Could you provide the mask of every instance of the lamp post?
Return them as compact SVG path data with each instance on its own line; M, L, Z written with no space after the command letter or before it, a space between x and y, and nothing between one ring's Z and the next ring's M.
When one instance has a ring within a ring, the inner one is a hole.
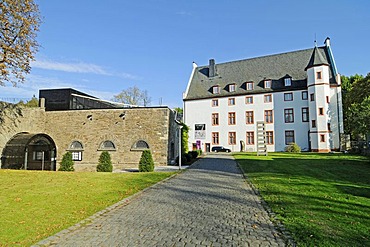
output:
M181 156L181 138L182 140L181 130L183 126L180 125L179 128L179 170L181 170L182 157Z

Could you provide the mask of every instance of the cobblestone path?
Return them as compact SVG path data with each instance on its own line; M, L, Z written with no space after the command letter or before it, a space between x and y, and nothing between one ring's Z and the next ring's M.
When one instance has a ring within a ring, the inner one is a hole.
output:
M250 187L244 180L235 162L230 155L209 155L195 163L191 168L169 180L147 190L134 199L127 205L118 207L98 217L90 224L51 238L51 241L42 241L37 246L43 245L56 246L254 246L285 246L284 242L280 237L267 215L258 198Z

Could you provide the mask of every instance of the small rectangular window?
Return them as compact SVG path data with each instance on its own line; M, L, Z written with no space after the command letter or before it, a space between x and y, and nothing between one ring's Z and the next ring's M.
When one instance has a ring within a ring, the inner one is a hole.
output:
M228 104L231 105L235 105L235 98L229 98L228 100Z
M269 103L272 102L272 95L270 94L266 94L268 95L264 95L264 101L265 103Z
M213 89L213 94L219 94L220 92L220 87L218 86L214 86Z
M330 103L329 96L326 96L326 102L329 104Z
M246 145L254 145L254 133L253 131L251 132L246 132Z
M311 122L312 126L312 128L316 128L316 120L312 120Z
M329 132L331 131L331 124L329 123L327 123L327 127Z
M307 91L303 91L302 94L302 100L307 100L308 98L308 92Z
M75 161L82 161L82 152L80 151L75 151L71 152L72 154L72 160Z
M285 78L284 81L285 86L291 86L291 81L292 83L291 78Z
M253 104L253 96L247 96L246 99L246 104Z
M314 93L311 93L310 96L310 101L314 101L315 99Z
M213 99L212 102L212 107L217 107L218 105L218 99Z
M320 134L320 142L325 142L325 135L324 134Z
M247 82L246 85L246 90L253 90L254 88L253 82Z
M236 85L234 84L230 84L229 87L229 92L235 92L236 89Z
M293 93L284 93L284 101L292 101L293 99Z
M323 79L322 78L322 73L323 72L320 71L316 72L316 78L319 80Z
M264 88L266 88L267 89L272 87L272 80L265 80L264 83Z
M246 124L253 124L254 122L254 116L253 111L246 111Z
M320 107L319 110L319 115L324 115L324 108Z
M229 132L228 136L229 134L229 145L236 145L236 132Z

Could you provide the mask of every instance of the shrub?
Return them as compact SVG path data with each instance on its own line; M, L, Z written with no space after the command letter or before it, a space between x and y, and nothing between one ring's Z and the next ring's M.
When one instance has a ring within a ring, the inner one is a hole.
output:
M66 152L63 156L58 171L74 171L74 161L72 159L72 153L70 152Z
M154 171L154 162L150 150L144 150L142 153L141 158L139 164L139 172L150 172Z
M113 168L110 153L106 151L103 151L100 156L99 158L99 162L97 166L97 172L112 172Z
M181 162L182 165L186 164L187 160L184 154L183 156L182 154L181 159L182 157ZM178 166L179 164L179 156L177 156L175 161Z
M196 151L190 151L189 154L191 155L192 159L196 159L198 156L198 152Z
M201 149L197 149L199 150L195 150L197 151L199 157L202 153L202 150Z
M289 144L289 145L285 147L285 152L296 153L300 153L301 151L301 149L298 144L294 143L293 143Z

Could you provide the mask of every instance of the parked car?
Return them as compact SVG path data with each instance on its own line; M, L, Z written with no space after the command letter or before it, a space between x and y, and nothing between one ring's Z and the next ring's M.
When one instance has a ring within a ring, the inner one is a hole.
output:
M231 150L222 146L215 146L211 148L212 152L228 152L226 153L231 152Z

